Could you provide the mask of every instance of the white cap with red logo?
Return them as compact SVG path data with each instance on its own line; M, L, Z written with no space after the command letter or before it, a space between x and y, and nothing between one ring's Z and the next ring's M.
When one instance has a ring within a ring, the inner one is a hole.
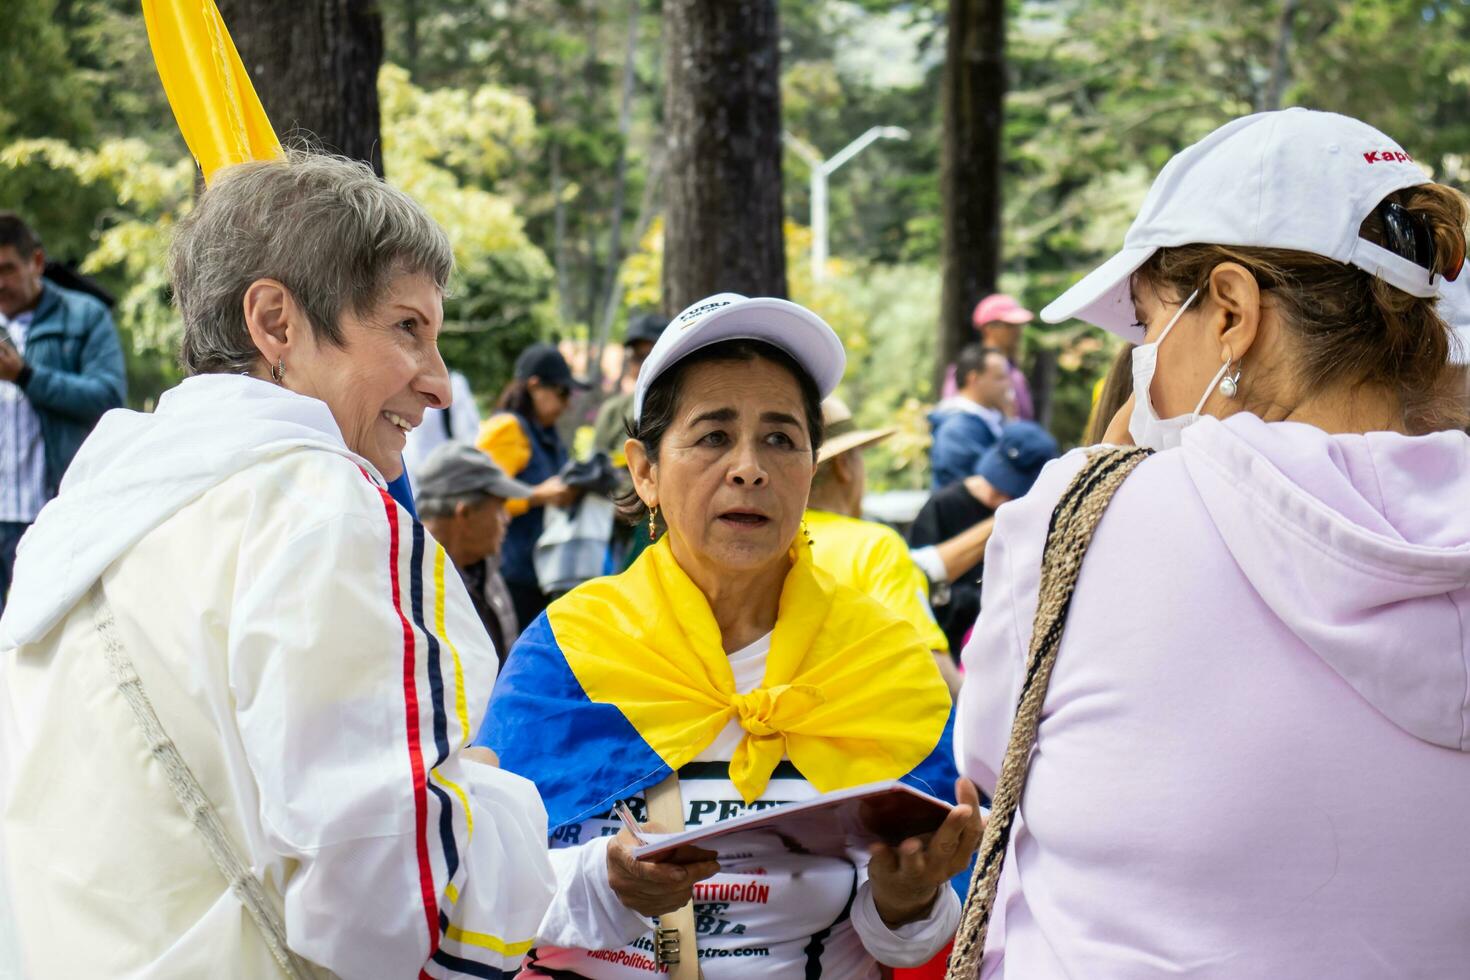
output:
M1318 254L1362 269L1417 297L1438 296L1442 278L1412 261L1359 236L1361 222L1392 192L1429 182L1423 171L1402 148L1376 129L1356 119L1332 113L1293 108L1235 119L1171 158L1154 181L1120 251L1047 306L1040 315L1051 324L1078 317L1137 343L1130 278L1159 248L1195 244L1292 249Z
M1438 313L1451 329L1450 363L1459 366L1470 366L1470 263L1466 263L1455 281L1444 283L1438 303Z
M841 381L846 363L844 346L830 326L818 315L795 303L772 297L748 297L734 293L719 293L692 304L671 320L643 363L634 389L633 420L640 420L645 394L658 377L694 351L726 340L746 339L764 342L786 351L812 379L822 398L829 396Z

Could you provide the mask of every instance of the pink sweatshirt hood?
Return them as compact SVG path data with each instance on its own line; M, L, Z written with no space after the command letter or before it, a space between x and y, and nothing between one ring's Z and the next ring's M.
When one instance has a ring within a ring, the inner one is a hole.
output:
M1185 431L1181 450L1189 476L1233 560L1280 621L1395 725L1425 742L1470 752L1470 622L1450 595L1470 585L1470 437L1457 431L1414 437L1382 432L1357 435L1329 435L1309 425L1264 422L1243 412L1224 422L1206 418Z

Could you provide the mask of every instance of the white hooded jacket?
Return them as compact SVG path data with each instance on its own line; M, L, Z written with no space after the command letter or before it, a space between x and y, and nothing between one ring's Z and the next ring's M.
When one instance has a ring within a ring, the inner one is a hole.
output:
M290 947L323 970L348 978L494 976L517 966L552 895L544 809L529 781L458 756L477 729L496 671L497 657L445 552L387 495L380 474L346 448L327 405L252 378L216 375L191 378L163 396L155 413L110 412L82 447L60 489L21 544L14 585L0 622L0 795L6 873L0 900L15 916L22 959L34 977L262 977L279 975L273 958L171 793L105 663L86 594L97 584L116 618L118 631L163 725L220 813L236 847L283 911Z

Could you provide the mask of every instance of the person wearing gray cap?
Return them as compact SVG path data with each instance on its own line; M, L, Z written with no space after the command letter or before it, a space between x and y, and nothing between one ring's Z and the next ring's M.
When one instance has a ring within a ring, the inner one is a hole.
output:
M608 398L599 409L594 428L594 447L605 452L614 459L620 458L627 435L626 424L632 413L633 392L631 387ZM629 322L624 341L626 384L636 382L644 362L668 324L668 318L656 313L645 313Z
M529 498L533 488L506 475L484 452L459 443L444 443L429 454L419 472L417 504L422 522L452 560L490 637L502 664L518 634L518 624L510 594L498 570L499 553L509 519L505 506L507 500Z

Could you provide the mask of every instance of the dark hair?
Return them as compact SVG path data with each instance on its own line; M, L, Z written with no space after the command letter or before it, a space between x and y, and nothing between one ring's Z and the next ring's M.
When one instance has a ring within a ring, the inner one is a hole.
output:
M646 391L639 420L635 423L630 419L624 424L628 437L640 441L652 462L657 462L662 439L674 421L685 377L690 369L699 364L713 362L739 362L770 361L787 370L797 381L806 417L806 425L814 461L819 451L823 435L820 393L814 380L789 353L773 345L751 339L731 339L699 349L680 360L657 378ZM636 525L648 519L649 511L634 489L629 489L616 500L619 515L630 524Z
M516 414L528 420L535 420L534 404L531 394L528 380L515 379L511 381L503 390L497 402L498 409Z
M0 247L12 246L22 258L29 258L36 252L42 249L41 239L29 225L16 213L8 210L0 212Z
M972 343L963 347L957 356L955 374L956 386L963 388L967 382L970 373L983 373L988 358L993 355L1005 357L1004 353L997 348L976 343Z
M1415 297L1360 269L1314 253L1285 249L1192 244L1158 250L1134 275L1156 288L1163 287L1183 298L1196 289L1207 290L1214 267L1227 261L1241 264L1277 299L1293 357L1292 369L1306 393L1316 393L1336 385L1378 385L1398 396L1406 429L1414 433L1461 426L1466 419L1449 361L1450 330L1433 298ZM1465 253L1467 206L1458 192L1441 184L1427 183L1395 192L1384 200L1400 205L1425 224L1433 242L1440 275L1455 276ZM1361 225L1360 234L1374 243L1385 244L1383 221L1377 208ZM1241 390L1249 405L1252 391L1243 381ZM1246 375L1259 384L1260 370Z

